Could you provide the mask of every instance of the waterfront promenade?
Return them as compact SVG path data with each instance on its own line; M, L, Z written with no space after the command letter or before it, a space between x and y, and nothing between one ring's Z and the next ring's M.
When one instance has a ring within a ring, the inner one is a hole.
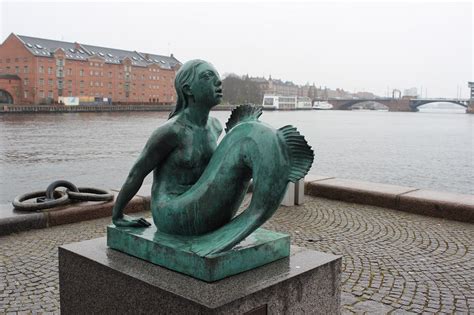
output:
M356 313L397 314L429 312L433 313L453 313L466 314L474 311L474 244L474 224L430 217L384 208L306 196L306 204L293 207L281 207L265 225L269 229L290 233L293 244L325 252L343 255L342 296L342 314ZM24 314L50 312L59 313L59 301L57 249L60 245L104 236L106 225L110 223L110 217L25 232L0 237L0 313ZM140 213L149 217L149 212Z

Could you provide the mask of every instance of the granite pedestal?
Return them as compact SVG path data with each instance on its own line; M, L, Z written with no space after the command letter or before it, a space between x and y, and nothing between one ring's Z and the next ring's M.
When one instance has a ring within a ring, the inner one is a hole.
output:
M211 283L205 282L167 269L117 251L107 247L105 237L59 247L59 274L61 313L66 314L252 314L339 314L340 298L341 257L292 246L290 256L252 270Z

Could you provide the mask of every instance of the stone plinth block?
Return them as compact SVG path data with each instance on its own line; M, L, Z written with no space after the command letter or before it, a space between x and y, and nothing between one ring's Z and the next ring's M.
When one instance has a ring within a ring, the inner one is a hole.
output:
M261 228L256 230L243 241L232 249L220 254L207 257L203 257L196 254L191 250L194 243L194 237L174 236L158 232L153 223L149 228L137 228L117 227L111 224L107 228L107 245L112 248L161 266L186 274L205 281L212 282L272 262L290 255L290 239L288 235L267 230Z
M107 247L105 237L59 247L59 276L61 312L67 314L259 314L340 314L341 264L341 257L295 247L292 247L290 256L252 270L211 283L202 281L125 254Z

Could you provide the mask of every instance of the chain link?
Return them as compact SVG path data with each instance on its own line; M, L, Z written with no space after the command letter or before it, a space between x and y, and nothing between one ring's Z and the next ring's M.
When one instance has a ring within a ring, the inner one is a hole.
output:
M15 209L26 211L37 211L62 206L72 202L85 201L111 201L114 197L113 193L107 190L90 187L77 187L69 181L59 180L50 184L45 191L39 191L23 194L15 197L12 203ZM59 187L63 187L67 189L64 191L55 189ZM35 198L37 199L33 202L31 200Z

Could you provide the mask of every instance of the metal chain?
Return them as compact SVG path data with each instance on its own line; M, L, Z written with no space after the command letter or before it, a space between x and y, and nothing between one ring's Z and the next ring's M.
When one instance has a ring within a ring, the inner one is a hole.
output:
M15 209L26 211L37 211L65 205L72 202L85 201L111 201L114 197L113 193L107 190L89 187L77 187L69 181L59 180L50 184L45 191L39 191L23 194L15 197L12 203ZM66 191L57 190L55 189L59 187L65 187ZM27 202L34 198L36 198L35 202Z

